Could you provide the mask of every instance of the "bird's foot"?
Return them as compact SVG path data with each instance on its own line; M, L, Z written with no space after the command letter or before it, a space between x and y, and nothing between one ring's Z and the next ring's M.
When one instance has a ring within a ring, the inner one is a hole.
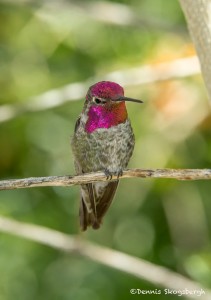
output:
M123 170L121 169L119 169L115 171L110 171L110 170L106 168L104 171L107 180L110 180L114 177L112 176L117 176L117 179L123 175Z

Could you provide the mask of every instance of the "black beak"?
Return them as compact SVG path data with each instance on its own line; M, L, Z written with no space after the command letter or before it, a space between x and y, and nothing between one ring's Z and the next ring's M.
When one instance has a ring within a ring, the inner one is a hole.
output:
M120 96L120 97L116 99L112 99L112 101L127 101L139 103L143 103L143 101L141 100L131 98L123 96Z

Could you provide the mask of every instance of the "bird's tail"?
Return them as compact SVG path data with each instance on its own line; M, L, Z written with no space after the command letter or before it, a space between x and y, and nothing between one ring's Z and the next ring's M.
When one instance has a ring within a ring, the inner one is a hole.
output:
M92 226L93 229L97 229L101 226L103 216L105 215L112 202L118 185L118 181L113 181L111 182L90 184L84 185L81 188L82 194L79 213L80 219L80 224L82 231L86 230L88 226Z

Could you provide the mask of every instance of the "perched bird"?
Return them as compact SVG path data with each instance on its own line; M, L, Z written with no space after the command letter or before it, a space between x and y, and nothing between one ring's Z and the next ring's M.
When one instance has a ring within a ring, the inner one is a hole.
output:
M112 175L121 176L124 168L126 168L133 151L135 142L133 131L129 120L126 108L125 101L129 101L141 103L143 101L126 97L125 98L123 89L118 83L107 81L101 81L91 86L87 93L83 109L76 123L73 137L71 141L71 145L75 161L76 174L99 171L104 171L107 177L112 179ZM83 232L91 225L93 229L97 229L101 226L102 219L111 204L118 185L118 180L113 181L85 184L81 185L81 199L79 215L80 215L80 225Z

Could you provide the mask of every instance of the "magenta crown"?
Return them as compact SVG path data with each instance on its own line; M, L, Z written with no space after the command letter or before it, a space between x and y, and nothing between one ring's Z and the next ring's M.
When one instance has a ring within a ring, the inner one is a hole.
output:
M89 96L94 97L92 96L98 97L104 99L114 99L118 97L116 96L124 96L124 89L118 84L114 82L108 81L103 81L99 82L90 87L89 91L88 92L86 98L88 100Z

